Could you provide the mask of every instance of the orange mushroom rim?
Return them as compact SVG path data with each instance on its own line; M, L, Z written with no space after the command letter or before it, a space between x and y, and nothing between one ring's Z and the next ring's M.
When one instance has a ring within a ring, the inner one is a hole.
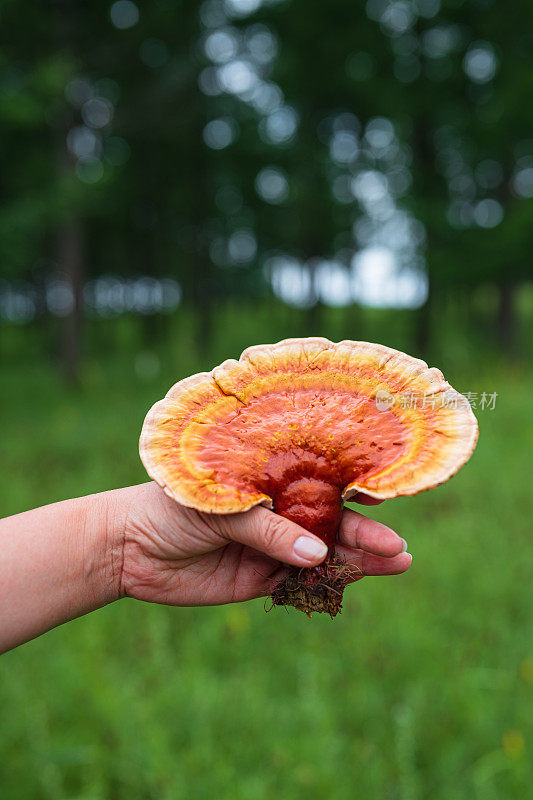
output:
M238 360L229 359L208 373L197 374L176 383L147 414L140 437L140 455L148 474L178 503L205 512L221 514L242 512L261 504L304 526L333 547L344 502L360 492L379 499L415 494L448 481L470 457L477 443L478 425L467 399L446 382L441 372L418 359L382 345L355 341L335 343L323 338L301 338L247 348Z

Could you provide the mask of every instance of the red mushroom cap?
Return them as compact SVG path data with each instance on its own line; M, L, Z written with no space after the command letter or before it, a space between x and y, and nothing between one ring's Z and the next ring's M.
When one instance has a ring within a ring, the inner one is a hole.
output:
M377 499L411 495L445 482L468 460L477 442L478 426L468 401L446 382L441 372L420 360L388 347L365 342L345 341L335 344L323 338L303 338L250 347L237 360L228 360L209 373L201 373L180 381L147 413L140 439L140 455L149 474L169 495L182 504L205 512L228 513L243 511L261 503L317 532L330 544L334 538L342 503L360 491Z

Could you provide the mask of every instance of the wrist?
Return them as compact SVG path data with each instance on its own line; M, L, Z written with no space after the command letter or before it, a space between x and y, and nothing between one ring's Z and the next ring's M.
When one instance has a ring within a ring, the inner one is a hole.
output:
M79 528L82 532L80 545L82 552L81 559L85 584L93 596L95 606L103 606L122 597L121 590L124 547L124 534L129 505L126 496L128 489L119 489L85 497L79 499L81 520Z

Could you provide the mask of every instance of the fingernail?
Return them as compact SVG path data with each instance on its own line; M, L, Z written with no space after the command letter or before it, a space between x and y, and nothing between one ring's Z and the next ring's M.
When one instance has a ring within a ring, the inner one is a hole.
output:
M402 544L402 549L401 551L402 553L407 551L407 546L408 548L407 542L406 540L402 538L403 546Z
M295 542L293 547L293 551L295 555L306 560L310 560L314 561L320 558L324 558L327 553L327 545L319 540L304 536L300 536Z

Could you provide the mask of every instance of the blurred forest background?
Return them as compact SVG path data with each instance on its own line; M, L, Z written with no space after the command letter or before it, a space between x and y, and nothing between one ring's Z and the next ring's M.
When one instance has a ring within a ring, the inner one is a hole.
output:
M533 109L528 97L532 90L533 8L528 4L503 7L486 0L387 0L312 2L307 1L209 0L201 4L167 0L137 5L130 0L85 4L74 0L21 4L3 0L0 123L4 158L2 207L0 213L0 347L4 355L26 349L34 330L34 350L60 360L68 379L79 378L81 355L120 347L117 327L98 323L124 315L137 320L139 341L149 349L170 334L172 319L184 309L192 312L195 347L205 354L216 336L218 315L231 304L241 312L263 305L298 334L324 330L327 307L342 310L338 336L365 338L363 307L400 309L406 345L423 356L441 334L440 319L453 308L454 322L479 342L488 341L513 354L524 346L520 308L531 323L533 225ZM23 328L21 336L12 336L13 325Z
M400 800L496 800L533 797L531 705L532 695L530 484L533 310L533 4L490 0L151 0L52 0L48 2L0 2L0 137L3 159L0 217L0 514L10 514L31 506L145 480L136 443L144 414L174 381L235 356L247 345L305 334L378 341L432 361L470 400L480 422L480 442L471 462L452 482L432 492L383 504L371 512L408 539L415 562L406 577L363 581L348 593L343 616L335 621L274 612L265 617L261 602L213 609L171 609L124 601L51 633L0 659L0 796L9 800L176 800L233 800L386 798Z

